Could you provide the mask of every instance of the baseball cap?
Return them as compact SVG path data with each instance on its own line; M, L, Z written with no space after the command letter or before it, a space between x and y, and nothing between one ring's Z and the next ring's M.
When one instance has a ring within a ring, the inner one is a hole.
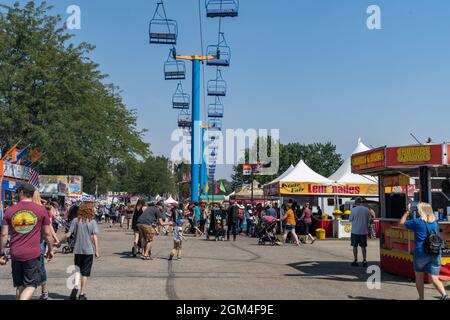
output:
M358 197L355 199L355 203L357 204L361 204L363 201L364 200L360 197Z
M32 184L28 183L24 183L17 188L16 192L18 193L23 192L29 193L33 193L37 190L36 189Z

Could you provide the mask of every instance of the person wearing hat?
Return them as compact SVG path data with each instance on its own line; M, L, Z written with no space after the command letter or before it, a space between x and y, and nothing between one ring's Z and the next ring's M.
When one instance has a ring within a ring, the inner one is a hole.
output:
M0 246L0 265L6 265L7 261L5 254L5 249L8 237L10 234L10 248L13 283L16 290L16 298L19 300L30 300L41 281L40 263L41 250L40 246L41 240L41 235L43 234L48 246L47 258L49 262L54 257L53 250L53 242L50 218L44 207L32 201L35 190L34 186L27 182L19 187L16 191L19 197L19 203L7 209L3 218Z
M370 210L366 207L362 205L363 200L360 196L355 199L355 206L352 208L349 220L352 224L351 239L351 246L353 247L354 261L351 265L355 267L359 267L358 260L358 246L361 247L363 258L363 268L368 266L366 258L367 254L367 242L368 230L370 219Z

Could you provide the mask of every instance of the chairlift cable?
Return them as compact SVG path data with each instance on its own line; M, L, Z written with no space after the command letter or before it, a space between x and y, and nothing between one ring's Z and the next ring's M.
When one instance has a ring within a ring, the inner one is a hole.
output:
M206 79L205 74L205 66L203 62L202 63L202 84L203 90L202 94L203 100L203 111L204 109L203 116L203 120L206 124L207 117L206 104L206 93L205 95L206 90L205 79ZM201 6L202 8L201 0L198 0L198 9L199 17L200 35L201 55L205 54L204 53L203 31L202 14Z

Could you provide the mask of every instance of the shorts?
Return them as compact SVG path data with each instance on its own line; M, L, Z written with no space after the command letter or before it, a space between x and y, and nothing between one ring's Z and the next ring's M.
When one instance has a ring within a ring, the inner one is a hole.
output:
M130 220L133 218L133 214L127 214L127 219Z
M296 227L294 225L286 224L285 226L285 230L287 231L291 231Z
M367 235L361 235L351 234L351 245L352 247L356 247L360 246L362 248L366 248L367 246Z
M174 240L174 248L172 249L177 250L181 250L182 248L182 241L178 240Z
M138 227L139 231L140 239L147 242L152 242L154 238L155 232L154 226L150 225L139 224Z
M199 219L198 218L194 218L194 227L198 227L199 225Z
M89 255L75 254L74 259L74 264L79 268L81 275L82 276L86 277L90 277L93 263L93 255Z
M22 287L30 287L37 288L41 283L42 278L41 271L41 260L39 256L37 258L26 261L12 261L12 268L13 284L15 288Z
M436 256L432 255L422 252L423 253L418 253L414 252L413 263L415 272L424 272L434 276L438 276L440 275L441 263L441 256Z

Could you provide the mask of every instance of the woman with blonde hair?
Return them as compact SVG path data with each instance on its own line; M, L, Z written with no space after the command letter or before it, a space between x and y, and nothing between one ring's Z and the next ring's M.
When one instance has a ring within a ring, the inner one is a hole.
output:
M70 300L76 300L79 289L80 291L79 300L87 300L85 293L88 279L90 276L93 263L94 254L97 259L99 256L99 248L97 235L98 233L98 226L95 217L95 212L93 202L83 202L80 206L76 217L71 223L69 232L65 235L64 240L67 240L73 234L75 235L74 256L75 264L78 268L79 272L81 275L81 287L78 282L70 295Z
M441 265L441 254L435 255L427 252L425 242L430 232L433 232L437 235L439 235L439 227L432 209L431 205L427 203L419 203L417 207L417 213L415 208L412 210L415 215L412 219L407 220L411 213L411 208L409 208L400 221L400 225L404 225L409 230L414 231L415 247L413 260L416 282L416 286L419 296L419 300L424 300L424 274L427 273L430 275L433 285L441 295L441 300L449 300L445 289L439 278Z

